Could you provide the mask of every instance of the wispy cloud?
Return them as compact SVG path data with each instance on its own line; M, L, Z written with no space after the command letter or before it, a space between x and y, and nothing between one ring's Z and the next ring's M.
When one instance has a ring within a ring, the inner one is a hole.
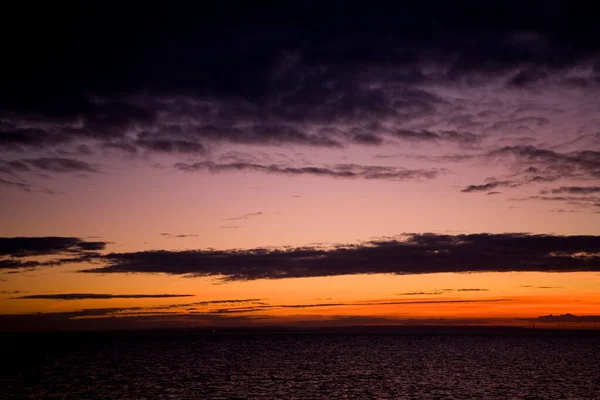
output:
M465 145L470 145L475 144L481 141L482 137L478 135L468 132L446 131L435 132L426 130L417 131L404 129L400 129L394 132L394 137L405 140L428 141L443 141L454 142Z
M169 238L185 238L198 237L198 235L196 234L178 234L164 233L160 233L160 235Z
M510 181L493 181L488 183L479 185L470 185L460 191L466 193L477 192L487 192L492 189L495 189L501 187L517 187L520 185L516 182ZM488 196L490 193L495 194L499 192L489 192Z
M407 169L398 167L372 166L352 164L341 164L330 166L298 167L292 167L273 164L267 165L248 163L232 163L220 164L208 161L204 161L191 164L181 163L176 163L175 168L187 172L193 172L204 171L214 173L236 171L250 171L267 173L280 175L297 176L303 175L350 179L354 178L380 180L395 180L399 181L414 180L426 180L435 178L444 171L437 169Z
M573 178L600 178L600 152L589 150L585 150L562 153L556 151L544 149L533 146L507 146L502 148L488 152L485 157L492 158L507 158L514 163L514 167L520 169L519 174L522 181L533 182L552 182L560 179Z
M579 210L554 209L549 211L556 212L575 212L583 210L592 210L596 209L600 210L600 196L549 196L533 195L535 196L509 198L510 201L531 201L554 202L561 202L574 207Z
M117 294L83 293L69 293L65 294L38 294L15 297L12 299L33 299L56 300L73 300L96 299L129 299L152 298L166 298L189 297L193 297L193 294Z
M45 172L58 173L88 172L95 173L99 172L98 169L87 162L71 158L51 157L41 157L43 158L25 159L21 159L10 161L0 161L0 172L10 173L12 174L17 173L28 172L33 170Z
M591 194L600 193L600 186L563 186L558 188L547 190L542 191L542 194L562 194L564 193L578 195L587 195Z
M227 218L223 218L223 220L246 220L253 217L256 217L265 215L265 213L261 212L253 212L244 214L234 217Z
M441 295L446 294L450 292L480 292L489 291L489 289L477 288L462 288L458 289L443 289L434 291L424 292L410 292L398 293L397 296L420 296L437 295Z
M32 187L28 184L23 182L15 181L11 181L3 179L0 178L0 185L1 185L18 189L26 192L30 192L32 191Z
M399 293L396 295L401 296L422 296L435 295L439 295L444 294L444 291L435 291L431 292L409 292Z
M558 289L565 288L562 286L544 286L526 285L520 285L519 287L523 288L527 288L544 289Z

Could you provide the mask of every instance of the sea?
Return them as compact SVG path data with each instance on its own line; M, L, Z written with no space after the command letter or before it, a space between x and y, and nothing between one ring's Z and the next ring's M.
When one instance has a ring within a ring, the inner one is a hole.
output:
M1 334L0 339L2 370L0 377L0 399L415 399L600 399L600 336L599 332L557 331L537 331L481 332L466 330L455 331L417 330L385 331L235 332L153 331Z

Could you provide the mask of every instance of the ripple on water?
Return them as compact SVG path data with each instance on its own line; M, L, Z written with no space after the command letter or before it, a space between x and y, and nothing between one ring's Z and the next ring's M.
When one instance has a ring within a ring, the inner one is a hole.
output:
M32 343L19 340L15 343L5 340L1 343L6 371L0 375L0 399L309 399L600 399L600 337L589 335L460 335L341 335L289 334L269 335L115 334L81 335L67 343L57 337Z

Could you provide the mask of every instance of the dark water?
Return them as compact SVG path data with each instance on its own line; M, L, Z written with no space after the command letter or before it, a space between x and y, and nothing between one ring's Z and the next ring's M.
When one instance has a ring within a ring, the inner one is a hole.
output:
M217 335L147 333L141 334L125 333L81 334L0 335L3 372L0 373L0 399L355 399L600 399L600 336L587 334L497 335L450 334L428 335L292 334L239 334Z

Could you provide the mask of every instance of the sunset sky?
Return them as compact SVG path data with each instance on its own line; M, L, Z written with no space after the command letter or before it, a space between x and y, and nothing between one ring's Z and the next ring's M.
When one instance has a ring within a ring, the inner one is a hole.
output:
M145 3L113 7L91 2L71 8L49 4L38 9L14 8L7 14L12 22L2 28L3 57L0 90L0 330L194 326L472 325L600 326L600 32L595 13L563 1L429 2L386 8L305 2L262 5L225 1L163 8Z

